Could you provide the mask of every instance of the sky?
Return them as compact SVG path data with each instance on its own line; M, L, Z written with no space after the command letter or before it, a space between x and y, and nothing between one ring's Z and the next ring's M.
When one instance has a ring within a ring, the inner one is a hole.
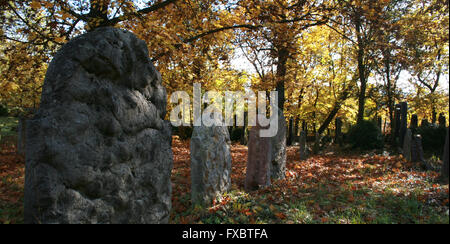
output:
M242 54L241 49L237 48L235 49L236 54L231 62L232 68L237 70L244 71L250 74L257 74L253 66ZM402 71L399 78L398 83L398 87L402 92L407 93L413 93L414 89L413 85L408 81L411 77L410 73L407 71ZM441 76L439 87L443 89L449 92L449 75Z

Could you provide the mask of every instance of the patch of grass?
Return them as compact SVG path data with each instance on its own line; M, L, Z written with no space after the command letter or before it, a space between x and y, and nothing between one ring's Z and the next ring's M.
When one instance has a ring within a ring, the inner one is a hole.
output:
M14 117L0 117L0 144L5 143L8 141L12 138L17 136L17 131L18 119Z

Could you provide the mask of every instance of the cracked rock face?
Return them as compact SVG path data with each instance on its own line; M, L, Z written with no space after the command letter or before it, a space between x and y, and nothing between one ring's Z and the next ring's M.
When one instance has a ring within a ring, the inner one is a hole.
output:
M205 126L199 126L194 128L190 143L191 157L191 198L193 203L204 205L210 205L215 198L228 191L231 186L231 160L230 146L231 146L229 134L227 127L221 126L213 126L209 127Z
M167 223L171 206L171 185L170 178L173 161L170 124L163 120L166 113L166 92L161 83L161 76L150 61L146 43L127 31L108 27L98 29L73 39L58 52L49 66L44 83L41 106L36 116L27 122L25 201L25 222L30 223Z

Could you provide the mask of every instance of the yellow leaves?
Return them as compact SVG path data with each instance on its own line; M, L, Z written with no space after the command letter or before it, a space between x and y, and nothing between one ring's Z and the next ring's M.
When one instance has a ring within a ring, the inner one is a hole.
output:
M57 37L53 40L58 43L62 43L66 41L65 37Z
M20 87L15 83L14 82L10 82L6 81L7 82L0 83L0 86L4 91L9 92L17 91Z
M39 10L41 7L41 3L39 1L35 0L30 4L30 7L36 10Z

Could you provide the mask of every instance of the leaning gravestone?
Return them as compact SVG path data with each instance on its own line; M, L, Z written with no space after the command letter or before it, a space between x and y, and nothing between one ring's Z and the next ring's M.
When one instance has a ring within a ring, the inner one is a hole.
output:
M216 126L198 126L194 127L190 146L191 154L191 199L193 203L205 206L210 205L214 199L229 190L231 186L231 167L230 138L227 128L223 126Z
M409 162L411 161L411 156L412 138L412 133L410 129L407 129L406 132L405 136L403 140L403 155L405 159Z
M171 128L169 123L163 120L166 113L166 92L161 83L161 76L150 61L146 43L127 31L107 27L97 29L73 39L56 54L48 69L43 88L41 106L35 117L27 122L27 133L25 195L25 223L168 223L171 206L171 183L170 179L173 160L171 145Z
M306 133L305 131L301 131L300 134L299 145L300 143L299 148L300 160L306 160L308 157L307 152L308 154L307 147L306 141L307 141Z
M278 110L279 111L278 118L278 130L276 135L272 139L272 155L270 167L271 174L271 178L276 180L285 178L286 168L286 152L287 144L286 146L287 141L286 137L287 131L286 121L282 111Z
M245 189L248 191L252 191L267 186L271 185L270 172L271 153L272 147L271 142L272 142L271 138L265 137L260 137L260 133L261 129L265 129L258 124L251 128L249 133L248 150L248 156L246 173L245 184Z

